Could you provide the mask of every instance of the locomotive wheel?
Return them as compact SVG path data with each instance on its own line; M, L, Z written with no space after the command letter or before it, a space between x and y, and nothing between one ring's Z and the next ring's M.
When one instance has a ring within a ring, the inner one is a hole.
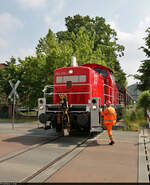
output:
M56 132L61 132L62 130L62 125L60 124L56 124Z

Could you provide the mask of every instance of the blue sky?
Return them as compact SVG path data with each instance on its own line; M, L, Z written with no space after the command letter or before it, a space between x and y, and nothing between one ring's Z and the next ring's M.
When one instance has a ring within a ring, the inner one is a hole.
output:
M94 18L97 16L106 18L106 23L110 24L112 28L116 30L118 37L118 43L125 45L125 56L120 58L119 59L122 69L128 74L135 74L139 67L141 60L145 59L145 55L142 51L138 49L140 46L144 45L145 30L150 26L150 0L0 0L0 63L10 59L11 55L17 58L19 57L23 59L25 56L34 55L36 45L37 45L40 38L44 37L47 33L49 28L55 32L65 30L65 17L69 16L73 16L79 14L83 16L88 15ZM136 81L131 76L128 80L128 85L130 85Z

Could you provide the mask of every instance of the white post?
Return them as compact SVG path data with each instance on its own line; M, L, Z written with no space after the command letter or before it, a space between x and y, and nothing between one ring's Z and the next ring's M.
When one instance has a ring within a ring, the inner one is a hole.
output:
M15 94L14 92L13 103L13 116L12 129L14 129L14 125L15 115Z

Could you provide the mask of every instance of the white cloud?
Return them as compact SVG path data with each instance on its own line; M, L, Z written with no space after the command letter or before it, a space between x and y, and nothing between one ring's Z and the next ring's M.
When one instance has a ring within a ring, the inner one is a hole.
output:
M146 36L145 30L150 26L150 15L146 16L144 20L139 23L133 32L130 33L126 32L122 32L118 26L117 27L116 22L113 21L109 23L113 29L115 29L117 33L119 43L125 46L125 56L120 58L120 62L122 69L128 74L126 75L132 74L136 74L139 67L141 65L141 61L145 59L145 55L143 51L139 49L140 47L145 45L145 42L143 38ZM138 81L130 77L129 79L128 77L128 84L130 85Z
M2 38L0 38L0 50L7 49L8 47L8 42Z
M51 29L52 29L52 31L56 33L57 32L61 30L62 32L62 30L66 30L66 28L64 24L60 21L55 20L51 17L47 15L44 17L44 21L47 26Z
M17 59L19 58L24 59L26 58L24 57L31 56L36 56L35 50L30 48L20 48L20 49L15 51L15 53L13 50L9 50L9 54L8 52L7 55L0 55L0 62L2 62L9 61L12 56Z
M18 57L22 59L23 59L27 56L35 56L35 50L30 48L20 48L18 52L18 56L15 57L18 58Z
M65 6L65 0L54 0L54 4L55 2L54 7L52 11L52 14L55 15L59 14L64 8Z
M19 19L8 13L2 13L4 14L0 14L0 23L1 27L0 30L0 34L3 35L7 34L7 33L12 31L18 28L22 28L23 26L23 24Z
M61 14L64 9L66 1L65 3L65 0L52 0L54 1L50 0L54 3L51 4L51 9L48 15L47 13L44 18L44 20L45 24L53 30L53 32L57 32L61 30L66 30L66 26L64 24L64 18L62 23L62 18L60 14Z
M36 8L40 8L41 6L45 6L47 1L48 0L17 0L18 3L22 5L21 6L25 7Z
M143 32L143 30L146 30L149 26L150 28L150 14L148 15L146 15L144 19L144 20L141 21L138 26L138 30L139 32Z
M50 17L51 16L45 16L44 19L44 23L45 21L46 25L50 26L51 24L55 24L54 23Z

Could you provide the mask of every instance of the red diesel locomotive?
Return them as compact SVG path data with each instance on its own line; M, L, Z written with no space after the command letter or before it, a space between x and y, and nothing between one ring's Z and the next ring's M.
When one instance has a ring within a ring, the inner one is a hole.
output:
M39 98L38 103L39 110L38 115L39 121L45 125L45 128L56 128L56 133L67 129L70 134L74 130L87 131L94 132L98 132L102 131L102 121L101 117L99 113L99 109L105 107L105 101L110 100L111 104L116 108L122 104L128 104L131 98L125 89L121 91L118 84L115 83L113 72L112 70L104 66L96 64L85 64L81 66L74 65L70 67L64 67L54 70L54 85L49 85L45 86L44 91L44 98ZM75 63L75 61L72 62Z

